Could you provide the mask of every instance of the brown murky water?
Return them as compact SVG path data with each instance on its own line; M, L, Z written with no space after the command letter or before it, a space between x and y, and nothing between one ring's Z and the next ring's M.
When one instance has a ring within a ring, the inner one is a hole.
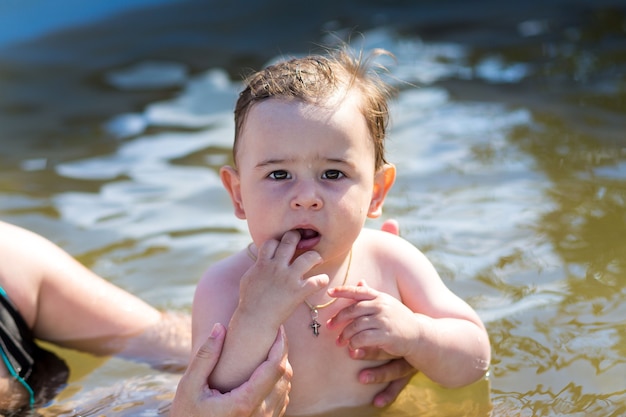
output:
M303 53L322 38L323 28L339 30L360 24L365 48L383 46L398 56L391 70L401 91L394 104L388 158L398 166L399 178L386 204L385 217L399 219L403 235L428 254L449 286L476 308L487 325L492 340L493 362L488 379L461 390L445 391L418 377L385 416L626 416L626 8L619 1L537 2L513 5L484 1L472 6L453 2L384 3L321 5L315 14L299 12L291 19L282 16L288 4L273 1L274 9L248 3L244 10L192 1L134 11L18 45L0 45L0 218L32 229L55 241L101 275L162 309L189 312L195 282L209 263L247 244L246 226L235 219L215 171L227 159L232 136L231 113L242 67L257 67L282 53ZM157 415L165 412L178 376L118 358L104 360L62 350L72 368L72 380L43 415ZM277 17L282 23L267 29L256 16ZM344 410L341 415L371 415L371 410Z

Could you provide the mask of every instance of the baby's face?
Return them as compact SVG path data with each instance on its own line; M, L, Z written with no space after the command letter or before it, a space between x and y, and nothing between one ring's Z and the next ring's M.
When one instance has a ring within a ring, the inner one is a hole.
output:
M242 217L247 219L252 239L259 245L269 239L279 239L287 230L299 230L301 237L297 251L316 250L325 259L347 252L358 235L371 208L375 172L374 149L364 117L358 107L358 96L351 94L337 106L326 108L300 102L269 99L254 105L248 115L239 140L237 164L240 182Z

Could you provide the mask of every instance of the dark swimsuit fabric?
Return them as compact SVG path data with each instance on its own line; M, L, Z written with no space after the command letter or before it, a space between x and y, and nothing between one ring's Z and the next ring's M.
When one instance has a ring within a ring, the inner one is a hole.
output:
M69 372L66 363L54 354L38 346L35 341L32 332L8 297L4 289L0 286L0 358L10 372L26 389L30 394L30 403L27 408L41 407L52 399L67 381ZM23 415L23 410L4 415Z

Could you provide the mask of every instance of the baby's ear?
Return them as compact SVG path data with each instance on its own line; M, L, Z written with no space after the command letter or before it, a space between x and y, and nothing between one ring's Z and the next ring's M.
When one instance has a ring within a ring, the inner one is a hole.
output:
M368 213L368 218L378 218L382 213L382 207L387 194L395 181L396 175L396 167L392 164L386 164L375 174L374 183L374 187Z
M223 166L220 170L220 178L225 188L228 192L232 201L236 217L240 219L246 219L245 213L241 196L241 187L240 178L237 170L230 166Z

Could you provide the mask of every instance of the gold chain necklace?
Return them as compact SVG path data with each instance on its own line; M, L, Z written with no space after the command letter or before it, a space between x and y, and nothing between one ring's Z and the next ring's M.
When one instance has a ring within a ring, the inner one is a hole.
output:
M312 305L306 300L303 301L310 310L311 318L311 322L309 326L313 331L313 335L319 336L319 329L322 325L317 321L318 317L318 310L322 309L329 306L335 302L338 298L332 298L331 300L325 303L317 305ZM344 278L341 286L345 285L348 278L352 260L352 248L349 253L349 257L348 264ZM252 241L247 247L247 254L255 263L258 257L253 253L251 248L253 244Z

